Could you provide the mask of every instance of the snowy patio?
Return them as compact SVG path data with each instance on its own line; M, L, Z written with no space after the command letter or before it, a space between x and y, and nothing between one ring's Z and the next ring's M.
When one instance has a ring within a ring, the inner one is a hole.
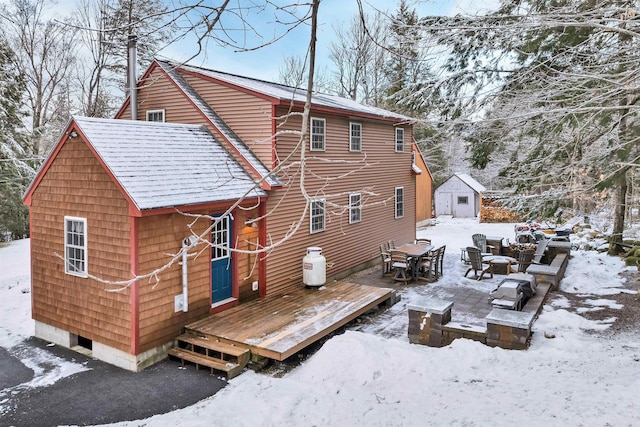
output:
M537 425L640 425L635 389L640 391L638 329L636 320L626 320L637 305L638 281L623 279L621 272L637 273L635 267L625 267L621 259L592 251L575 251L559 290L551 294L533 328L534 334L528 351L511 351L489 347L467 339L457 339L449 346L437 348L409 344L407 336L407 306L424 297L427 288L444 296L452 295L460 285L482 293L488 293L501 277L479 281L461 278L467 268L460 263L459 248L467 245L471 235L479 230L489 235L511 235L513 224L480 224L472 220L460 221L448 220L418 231L419 236L432 238L435 244L447 244L445 275L437 283L418 286L395 286L403 300L393 306L350 324L347 331L326 341L318 351L282 377L248 371L231 381L219 392L191 406L136 422L126 411L119 411L119 417L109 421L123 421L122 426L158 426L188 424L192 426L228 425L251 426L296 425L300 424L389 426L402 425L481 425L510 426L516 419ZM24 341L34 332L30 312L28 241L20 241L0 249L0 297L7 303L0 312L0 345L35 371L30 381L0 391L0 414L10 417L13 402L28 398L29 393L47 394L52 384L67 378L82 388L87 378L100 374L86 369L81 355L75 360L61 360L43 350L24 353ZM156 397L140 395L135 398L139 406ZM90 388L84 393L89 401L95 400ZM77 419L70 424L88 424L87 420ZM129 374L142 381L141 374ZM521 372L516 382L513 372ZM60 410L58 404L49 411Z

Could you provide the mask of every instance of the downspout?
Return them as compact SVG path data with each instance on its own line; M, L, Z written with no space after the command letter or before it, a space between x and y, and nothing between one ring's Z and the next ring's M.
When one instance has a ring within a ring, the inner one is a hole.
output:
M136 75L137 53L137 35L128 35L128 69L129 73L128 76L129 90L130 104L131 120L137 120L137 79Z
M194 236L190 236L182 240L182 282L183 288L182 292L183 300L182 307L184 312L188 312L188 262L187 264L188 256L188 248L194 244L198 239Z

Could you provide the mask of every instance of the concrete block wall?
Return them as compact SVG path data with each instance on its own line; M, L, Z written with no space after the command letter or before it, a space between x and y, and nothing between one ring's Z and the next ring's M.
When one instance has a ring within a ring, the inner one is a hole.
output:
M408 306L409 319L408 330L409 341L412 343L425 345L433 347L441 347L445 344L443 340L443 325L447 324L451 319L451 311L453 303L434 298L426 298L418 304L413 304Z

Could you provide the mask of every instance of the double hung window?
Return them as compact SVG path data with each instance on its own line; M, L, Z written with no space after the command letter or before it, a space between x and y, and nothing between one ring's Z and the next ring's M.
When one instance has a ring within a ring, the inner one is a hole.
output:
M325 151L326 129L326 120L319 118L311 118L310 141L310 151Z
M350 122L350 151L355 152L360 152L362 149L362 124L360 123Z
M404 129L402 128L396 128L395 131L395 151L398 152L403 152L404 150Z
M404 215L404 188L402 187L396 187L395 190L395 218L402 218Z
M349 224L357 223L361 221L361 213L362 209L361 202L361 194L359 193L349 194Z
M311 201L310 212L310 232L313 233L320 232L325 230L325 199L316 199Z
M68 274L83 277L87 277L87 222L86 218L68 217L64 217L65 254L64 258L65 264L65 272Z

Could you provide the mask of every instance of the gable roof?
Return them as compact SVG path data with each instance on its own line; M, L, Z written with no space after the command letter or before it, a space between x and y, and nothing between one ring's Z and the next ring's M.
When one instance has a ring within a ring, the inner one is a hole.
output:
M191 101L201 112L206 118L227 140L232 146L247 162L249 167L253 169L260 178L264 178L269 186L282 186L282 182L275 176L269 174L269 170L260 160L220 117L201 97L176 70L174 65L166 61L155 60L157 63L166 74L174 83Z
M193 74L210 78L255 94L259 94L279 103L295 103L304 104L307 92L305 88L297 88L280 84L194 66L168 61L162 62L172 68L178 68ZM407 116L372 106L365 105L350 99L328 94L314 92L311 99L312 107L322 107L354 115L367 116L397 122L411 123L415 120Z
M25 193L25 199L28 199L62 145L66 142L69 130L76 130L96 155L112 177L139 211L160 208L195 205L215 202L236 200L248 192L251 198L267 195L261 188L255 188L255 182L228 153L204 126L139 121L91 118L74 116L67 127L68 132L63 133L62 137Z
M477 192L480 193L486 191L486 188L473 178L469 175L464 173L456 173L452 176L456 176L472 189Z

